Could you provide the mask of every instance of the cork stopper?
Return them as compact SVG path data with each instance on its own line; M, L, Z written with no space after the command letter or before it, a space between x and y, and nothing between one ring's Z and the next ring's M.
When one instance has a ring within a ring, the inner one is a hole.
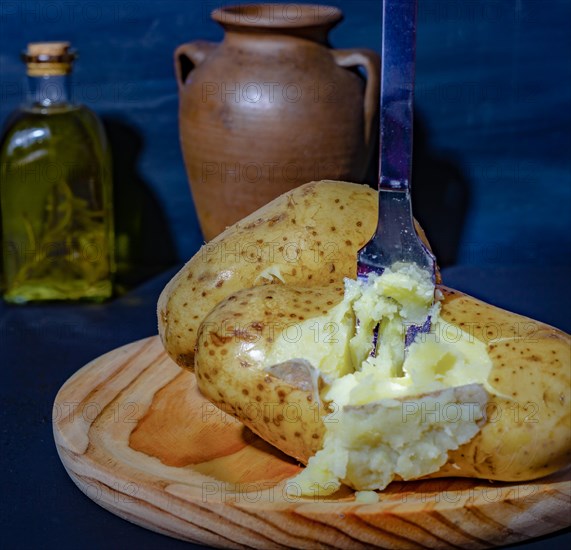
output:
M71 50L71 43L63 41L61 42L48 42L28 43L27 50L22 53L22 59L27 63L27 75L32 76L65 75L71 73L72 64L77 56L75 50Z
M27 47L27 54L31 56L38 56L42 55L49 56L61 56L66 54L69 50L72 45L68 42L43 42L41 43L29 43Z

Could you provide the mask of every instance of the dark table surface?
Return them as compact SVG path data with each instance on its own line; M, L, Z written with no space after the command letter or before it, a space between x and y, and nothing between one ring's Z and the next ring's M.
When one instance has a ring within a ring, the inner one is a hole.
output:
M17 306L0 305L0 359L1 371L0 394L0 473L1 485L0 508L0 548L33 548L46 547L71 548L187 548L191 545L146 530L112 515L82 494L68 477L59 460L53 441L51 421L51 409L57 391L74 372L90 360L116 347L156 333L155 306L160 291L176 270L170 270L118 299L102 305L76 304ZM456 267L444 270L443 277L446 284L494 304L531 317L571 333L571 268ZM530 549L571 547L571 532L567 531L517 546Z

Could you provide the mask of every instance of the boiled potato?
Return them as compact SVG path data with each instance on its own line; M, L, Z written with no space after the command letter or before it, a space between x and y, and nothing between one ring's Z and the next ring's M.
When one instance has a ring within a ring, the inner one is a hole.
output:
M342 282L344 277L356 277L356 253L372 236L377 224L377 193L367 186L343 182L323 181L308 183L275 199L267 205L229 228L209 243L205 244L163 290L158 303L158 322L159 334L168 353L179 365L192 369L198 328L201 322L213 307L232 293L244 288L272 284L299 285L310 287ZM418 224L417 230L427 245L427 240Z
M269 286L244 289L226 298L207 316L200 327L195 366L199 388L207 398L281 450L309 465L296 481L308 495L317 482L324 495L336 491L341 480L359 490L381 489L393 479L413 479L425 476L462 476L508 481L529 480L546 475L568 464L571 448L569 336L559 330L492 306L454 290L439 287L442 297L440 318L424 341L412 344L404 364L409 378L375 376L385 367L381 360L363 376L364 383L359 387L349 380L353 400L348 400L347 381L351 376L351 341L356 331L355 316L347 315L347 293L340 284L321 287ZM465 423L455 417L470 414ZM345 380L343 387L336 387L338 380ZM339 448L349 455L340 458Z

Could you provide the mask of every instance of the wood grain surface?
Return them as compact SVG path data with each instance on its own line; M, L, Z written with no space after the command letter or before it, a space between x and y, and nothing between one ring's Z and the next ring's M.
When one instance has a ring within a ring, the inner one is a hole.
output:
M440 548L485 548L518 542L565 528L571 523L571 470L524 484L506 484L464 479L444 479L391 484L375 504L356 501L353 490L345 488L332 497L301 498L284 493L284 482L298 471L300 466L249 431L234 419L212 406L197 390L193 374L182 370L166 356L158 337L151 337L109 352L82 368L63 385L54 402L54 435L58 453L69 475L82 491L100 505L127 520L163 534L201 544L226 548Z

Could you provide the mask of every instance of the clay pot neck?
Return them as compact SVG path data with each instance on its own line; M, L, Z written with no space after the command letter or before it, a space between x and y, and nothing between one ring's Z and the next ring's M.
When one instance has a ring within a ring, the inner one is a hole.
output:
M253 38L270 35L275 37L279 35L296 37L327 45L330 30L342 20L343 16L341 11L335 7L319 5L281 4L248 4L250 5L233 6L216 9L212 14L212 19L219 23L224 29L228 36L234 36L245 40L249 36Z

